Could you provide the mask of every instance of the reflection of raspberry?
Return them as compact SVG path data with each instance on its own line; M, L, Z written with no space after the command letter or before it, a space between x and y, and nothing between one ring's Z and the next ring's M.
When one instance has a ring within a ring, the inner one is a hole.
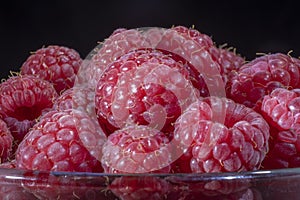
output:
M224 176L220 176L217 174L213 178L215 180L204 180L198 176L199 177L198 181L193 181L197 179L197 175L190 179L186 179L182 182L178 177L178 181L172 182L172 188L170 188L166 199L171 200L175 200L179 199L186 200L199 200L197 199L206 200L251 200L261 200L262 198L260 192L253 188L251 188L251 184L250 180L242 179L236 177L232 179L224 179L223 180ZM206 178L212 178L210 175Z
M37 77L30 75L22 75L18 76L13 76L8 79L0 84L0 112L2 115L2 117L7 124L17 144L21 140L27 132L30 127L36 122L36 119L40 117L42 113L51 108L54 100L58 97L58 95L52 84L47 81L41 79Z
M6 123L1 119L0 120L0 163L6 162L9 157L10 157L12 149L13 141L13 136L12 136L10 131L8 128Z
M277 88L271 92L271 94L264 97L262 102L261 111L265 118L271 126L271 130L270 151L267 155L263 163L264 167L268 169L277 168L285 168L300 167L300 101L300 92L298 89L294 90L289 90L282 88Z
M67 47L55 45L49 45L51 46L44 47L39 49L31 55L26 60L21 67L21 74L29 74L37 76L43 79L47 80L53 84L58 93L73 86L77 73L81 64L82 60L78 52L73 49Z
M103 156L101 161L104 168L106 172L111 173L143 173L154 172L156 173L161 172L168 173L170 170L170 154L167 149L166 146L169 141L166 135L155 129L153 129L147 126L140 126L132 125L134 126L129 126L123 129L120 129L108 136L108 140L103 147Z
M100 124L108 135L119 128L121 128L128 123L147 125L161 130L165 132L172 132L173 128L172 124L180 114L182 109L185 109L194 98L194 88L190 82L191 78L183 62L178 61L179 57L157 50L149 49L140 49L124 55L107 67L100 79L96 88L95 98L96 100L95 106Z
M105 186L106 182L98 179L95 184L94 180L95 176L91 180L87 180L86 177L75 176L71 175L62 175L65 173L57 172L59 173L45 172L41 172L37 173L29 170L23 174L24 178L22 181L22 187L27 191L32 193L36 198L32 198L29 200L42 200L40 199L55 200L61 199L68 200L79 200L103 199L107 200L114 199L111 191L103 191L107 190ZM15 200L20 200L23 198L17 199Z
M191 195L186 197L186 200L199 200L197 199L206 200L262 200L262 196L260 193L260 191L254 189L248 188L243 190L242 190L228 194L221 194L214 196L212 196L204 194L196 194L192 192L191 191Z
M268 54L257 58L245 64L239 68L236 73L228 83L227 88L228 97L239 103L243 104L250 107L255 107L256 103L262 100L263 96L269 93L275 88L281 87L298 88L300 85L300 73L299 75L300 60L280 53L274 54Z
M67 110L63 111L50 111L43 116L31 129L18 147L16 154L16 163L18 168L34 170L63 171L77 171L98 172L102 171L101 163L92 155L92 151L88 151L86 147L101 146L103 141L98 141L98 134L93 126L93 123L85 113L72 110Z
M23 187L20 183L19 180L15 180L10 178L7 178L7 176L0 176L0 180L1 184L0 189L0 199L5 200L13 200L11 199L20 200L34 200L36 199L35 196L25 189ZM12 169L16 168L16 165L15 160L11 160L0 164L0 167L2 171L3 172L0 173L5 174L5 170L2 169ZM7 174L10 173L9 171Z
M132 177L128 177L124 176L126 177L121 177L117 178L109 185L109 189L119 198L123 200L139 200L143 199L152 200L165 199L165 195L167 194L169 188L168 187L168 182L161 178L157 177L149 176L144 176L138 177L136 176Z
M187 149L191 151L190 165L192 172L233 172L259 169L260 165L268 150L269 126L262 116L244 105L235 103L231 100L225 98L209 97L192 104L181 116L177 121L175 127L174 139L185 145Z
M5 200L38 200L38 198L31 193L25 189L24 189L22 185L17 183L5 183L1 185L0 190L0 199Z

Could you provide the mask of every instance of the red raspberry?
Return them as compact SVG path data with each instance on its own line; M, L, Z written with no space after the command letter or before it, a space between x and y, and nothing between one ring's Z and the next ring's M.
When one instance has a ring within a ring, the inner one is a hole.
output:
M16 163L18 168L33 170L60 171L72 171L95 172L102 172L103 170L99 160L101 156L101 150L104 140L98 133L93 121L83 112L72 110L66 110L64 111L50 111L41 117L40 121L35 124L20 144L16 152Z
M91 52L90 57L90 62L88 66L85 66L85 69L81 69L80 73L85 73L86 76L81 77L85 82L89 82L90 85L94 88L96 85L100 76L105 68L114 61L121 56L127 53L132 50L143 48L150 48L151 46L148 41L147 42L140 31L135 29L128 29L121 28L115 30L107 39Z
M191 28L187 28L183 26L177 26L172 28L165 30L160 42L156 46L156 48L168 51L180 56L192 65L187 67L190 73L193 78L193 85L200 91L200 95L204 97L217 95L225 96L225 87L224 82L220 73L220 67L218 62L213 59L208 49L213 46L213 40L208 36L199 32L198 30Z
M260 114L242 104L238 104L229 99L216 97L208 97L194 103L177 119L174 134L174 140L178 141L183 151L191 151L190 168L192 172L234 172L259 169L262 161L265 157L268 150L269 128L268 124ZM181 162L180 159L175 162Z
M61 93L58 98L54 101L53 105L53 109L62 111L65 110L72 109L73 107L73 95L74 91L72 90L75 88L69 88Z
M18 76L13 76L9 78L4 82L0 83L0 111L2 118L7 124L17 144L22 140L24 136L31 127L35 124L37 119L45 112L53 106L53 102L58 96L58 95L52 84L47 81L41 79L37 77L30 75L22 75Z
M95 96L95 91L93 90L89 87L81 88L83 87L74 87L66 90L56 99L52 107L56 110L61 110L61 111L70 109L74 109L82 111L88 113L90 116L95 115L95 102L94 104Z
M128 30L124 28L119 28L114 31L100 46L96 48L96 52L91 52L91 60L92 64L88 70L90 71L90 75L87 80L96 80L97 84L97 79L101 74L106 67L111 63L121 56L133 50L144 48L156 48L156 46L161 40L163 36L166 29L158 28L152 28L141 30L136 29L132 29ZM189 29L183 26L178 26L171 28L181 33L185 34L194 39L202 45L212 45L213 43L211 39L206 35L201 33L194 29ZM164 50L170 50L169 48Z
M300 60L296 58L286 55L279 53L269 54L257 58L243 65L239 69L236 73L228 83L227 87L227 91L228 97L239 103L241 103L247 106L252 108L256 107L256 103L259 103L265 95L270 93L274 89L280 87L295 88L299 88L300 84L300 73L299 75Z
M12 161L6 161L0 164L0 168L6 168L11 169L16 168L16 161L14 160L10 160Z
M130 52L124 55L107 67L100 79L96 88L95 99L96 112L101 126L108 135L118 129L123 127L127 124L135 124L148 125L167 133L172 132L173 128L172 124L186 107L195 100L196 92L190 81L192 79L187 70L184 61L178 61L179 57L174 56L158 50L150 49L142 49Z
M270 150L267 155L263 163L264 169L287 168L300 167L300 101L300 93L299 89L289 90L282 88L277 88L263 98L261 109L262 114L271 126Z
M188 28L184 26L176 26L171 28L172 30L176 30L178 33L189 36L191 38L194 40L201 46L208 49L210 47L214 45L214 43L212 39L208 35L201 33L196 29L194 27L192 28Z
M108 188L120 199L125 200L138 200L142 199L153 200L166 199L165 196L169 189L168 185L169 186L168 182L163 179L159 177L147 176L143 176L139 177L135 176L132 177L126 176L114 179L112 183L110 184Z
M53 45L48 46L39 49L27 58L27 60L22 64L21 69L21 75L27 74L34 75L50 82L53 84L57 92L59 93L65 89L73 87L76 76L77 73L81 64L82 60L79 54L76 50L63 46Z
M219 64L220 68L220 72L223 78L225 84L226 84L228 80L232 79L233 73L239 69L246 61L245 60L242 56L238 54L230 48L225 48L221 47L211 46L209 49L209 51L213 59Z
M189 36L192 39L198 44L198 48L200 47L204 49L209 53L211 57L218 65L219 72L222 76L223 77L223 81L226 83L230 75L230 72L239 68L245 61L246 60L239 55L229 49L227 49L220 47L221 48L216 47L211 37L198 31L197 29L193 28L189 28L182 26L176 26L171 29L171 30L175 30L181 35ZM209 96L207 95L202 95L205 96Z
M9 129L8 128L6 123L1 119L0 120L0 163L2 163L8 160L9 157L11 156L13 143L13 137Z
M151 128L147 126L139 125L141 126L134 125L120 129L109 135L106 143L104 144L103 149L102 165L106 172L111 173L147 173L151 172L158 173L160 172L169 173L170 169L170 154L167 148L167 144L170 142L167 136L158 130Z

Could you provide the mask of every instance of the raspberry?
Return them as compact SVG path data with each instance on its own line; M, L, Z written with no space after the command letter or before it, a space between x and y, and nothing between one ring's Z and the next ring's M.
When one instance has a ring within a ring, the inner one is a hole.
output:
M6 168L11 169L16 168L16 161L14 160L10 160L12 161L6 161L0 164L0 168Z
M296 58L286 55L279 53L269 54L257 58L245 64L238 69L236 73L228 83L226 87L227 87L227 91L228 97L239 103L243 104L249 107L253 108L257 107L257 103L261 102L262 98L267 94L268 94L274 89L279 87L294 88L299 88L300 84L300 76L299 74L300 60Z
M259 169L262 161L265 157L268 150L269 130L269 125L260 114L249 108L241 104L236 103L229 99L216 97L207 97L191 104L189 108L178 118L175 125L174 138L180 145L184 152L191 151L190 164L190 168L192 172L232 172L245 171ZM182 162L180 159L175 162Z
M238 54L230 48L225 48L221 47L211 46L209 49L211 56L219 65L220 67L220 72L223 78L225 84L226 84L228 80L232 79L232 78L234 71L236 71L246 62L244 58L240 55Z
M193 28L188 28L184 26L175 26L170 30L174 30L181 35L187 36L194 40L198 45L197 49L198 48L200 47L206 50L210 55L213 61L216 62L219 69L219 73L223 76L223 81L226 83L230 75L230 72L239 68L245 61L245 59L239 55L229 49L221 48L223 47L217 48L211 37L198 31L197 29ZM201 95L204 96L209 96L207 95Z
M170 169L170 154L166 146L170 142L167 136L158 130L151 128L147 126L139 125L141 126L134 125L120 129L109 135L106 143L104 144L103 149L102 165L106 172L111 173L146 173L153 172L158 173L160 172L169 173Z
M299 89L290 90L282 88L277 88L263 98L261 109L262 114L271 126L270 150L267 155L263 163L264 168L266 169L287 168L300 167L300 101L300 93Z
M134 200L147 199L152 200L165 199L165 195L167 194L169 187L167 186L169 186L168 182L163 179L159 177L147 176L135 177L123 176L125 177L120 177L115 179L109 186L108 188L120 199L125 200Z
M108 65L114 61L121 56L131 51L136 49L147 48L156 48L156 46L161 40L164 33L165 29L152 28L145 30L140 31L136 29L132 29L128 30L124 28L119 28L114 31L101 45L99 49L96 49L97 52L93 54L91 59L92 65L91 74L93 78L90 79L94 80L98 78L106 67ZM206 35L200 33L196 30L191 30L183 26L178 26L173 28L171 28L181 33L187 34L201 44L212 45L212 40ZM164 50L170 50L169 48Z
M94 88L97 83L99 78L106 67L111 63L121 56L129 52L129 51L141 48L148 48L152 46L146 41L141 32L135 29L130 29L128 30L123 28L119 28L114 31L104 42L100 44L100 47L95 49L96 52L91 52L90 64L83 69L82 73L86 73L86 77L81 77L87 82Z
M22 65L20 70L22 75L28 74L37 76L52 83L58 93L66 89L73 87L76 76L77 73L81 64L82 60L78 52L74 49L68 47L55 45L49 45L49 46L41 48L28 57L26 61Z
M208 48L214 45L213 40L207 35L199 32L197 29L193 28L188 28L184 26L180 26L180 25L172 28L170 29L174 30L180 34L186 35L193 39L195 41L201 46L205 48Z
M58 95L52 84L47 81L41 79L37 77L30 75L20 75L18 76L13 76L9 78L4 82L0 83L0 111L2 118L7 124L17 144L21 141L30 128L35 124L37 119L44 113L53 106L53 102L58 96Z
M57 97L53 104L53 109L62 111L65 110L72 109L73 107L73 98L74 88L69 88L61 93L58 98Z
M7 126L7 125L1 118L0 121L0 163L2 163L8 160L8 159L11 155L12 148L13 144L13 137L10 131Z
M99 161L101 154L101 148L104 141L100 136L91 119L83 112L72 110L66 110L64 111L50 111L41 117L40 121L36 123L20 143L16 152L16 163L18 168L33 170L60 171L72 171L95 172L103 172L100 161Z
M151 49L140 49L128 53L122 56L106 68L97 85L95 93L95 106L100 125L108 135L118 129L123 127L127 124L132 124L149 125L170 134L173 130L173 123L181 113L181 110L185 109L191 102L195 100L196 92L190 81L192 78L183 64L185 61L180 61L178 57L162 51Z
M163 35L160 41L156 46L156 48L168 51L180 56L187 61L192 65L187 66L190 74L193 79L193 85L200 91L200 95L204 97L217 95L225 96L225 86L220 73L220 67L217 61L213 59L208 49L213 46L213 40L208 36L199 32L198 30L191 28L187 28L183 26L177 26L172 28L165 30Z
M86 88L80 87L73 87L66 90L55 100L53 105L53 109L58 110L63 110L74 109L82 111L88 113L90 116L95 115L95 106L94 101L95 95L93 90L89 87L84 87Z

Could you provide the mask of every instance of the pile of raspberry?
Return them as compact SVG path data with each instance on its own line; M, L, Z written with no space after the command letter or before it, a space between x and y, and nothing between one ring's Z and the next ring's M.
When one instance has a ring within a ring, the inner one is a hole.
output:
M19 71L12 74L0 84L0 155L2 167L26 170L131 174L136 173L198 173L251 171L255 170L300 167L300 60L290 55L279 53L266 54L249 61L244 57L229 48L220 47L207 35L194 28L175 26L170 28L127 29L121 28L116 30L84 59L79 54L76 50L66 46L50 45L36 50L22 64ZM151 189L148 195L167 195L168 190L161 186L159 190L150 179L146 184ZM126 194L118 189L117 185L123 183L114 182L111 189L118 195L133 195L135 190ZM125 199L135 199L132 197L121 197Z

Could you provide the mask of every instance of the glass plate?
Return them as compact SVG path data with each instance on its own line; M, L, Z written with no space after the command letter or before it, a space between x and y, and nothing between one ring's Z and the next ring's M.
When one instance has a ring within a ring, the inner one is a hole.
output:
M34 171L11 169L0 169L0 199L28 200L41 199L85 199L90 200L97 199L112 200L159 199L179 199L183 200L198 199L210 199L214 200L219 199L238 200L265 200L300 199L300 168L290 168L292 169L268 170L263 170L247 172L233 173L216 173L194 174L118 174L67 172L52 172Z

